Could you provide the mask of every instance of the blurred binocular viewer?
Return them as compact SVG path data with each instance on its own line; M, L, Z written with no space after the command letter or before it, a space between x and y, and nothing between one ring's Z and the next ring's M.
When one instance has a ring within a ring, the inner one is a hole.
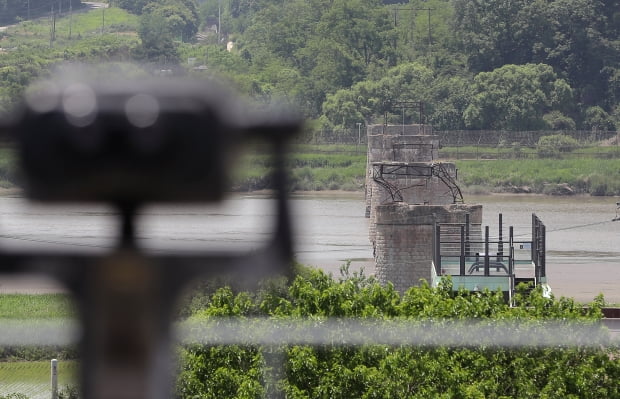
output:
M171 378L169 361L171 326L179 294L195 278L235 273L253 283L270 274L291 274L292 241L287 208L284 166L284 143L301 128L301 120L279 111L256 111L214 82L164 78L159 80L98 82L74 79L47 80L28 89L21 106L6 119L3 127L17 142L22 184L28 198L50 202L105 202L119 208L121 221L119 248L104 256L13 251L5 247L0 254L0 273L43 273L61 281L75 296L82 325L81 350L81 387L85 399L169 398ZM228 188L228 177L234 153L245 143L256 139L271 146L274 168L272 183L275 192L276 220L272 241L263 248L247 253L232 252L148 255L140 252L135 244L134 215L140 205L151 202L195 202L220 200Z
M18 142L24 188L30 198L47 201L98 201L120 203L211 201L220 199L227 188L227 175L232 155L241 144L251 139L263 139L277 147L300 128L300 119L280 111L256 111L216 82L165 78L156 80L99 82L62 79L41 82L28 89L22 104L12 115L5 127Z

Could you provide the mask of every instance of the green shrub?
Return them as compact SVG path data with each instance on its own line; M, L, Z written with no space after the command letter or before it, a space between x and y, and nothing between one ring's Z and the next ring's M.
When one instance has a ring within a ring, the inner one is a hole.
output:
M537 152L540 157L556 157L563 153L571 152L579 147L579 142L572 137L561 134L557 134L555 135L543 136L538 140L537 147Z
M576 124L573 119L556 110L544 115L543 119L550 129L555 130L576 130Z
M77 385L68 385L61 389L58 393L58 398L61 399L79 399L80 395L80 391Z
M620 373L620 363L613 357L618 348L499 348L473 345L467 348L396 346L369 344L360 347L336 345L319 346L295 345L274 348L251 345L186 345L180 348L181 359L176 390L179 399L232 397L239 398L287 397L294 398L412 398L449 397L472 398L544 397L551 398L580 397L618 397L617 377ZM284 279L264 284L257 295L251 296L224 288L211 293L205 309L196 309L192 319L207 322L216 315L241 318L254 314L275 318L298 317L321 320L337 317L365 318L369 320L409 319L442 320L474 318L478 320L517 320L523 324L544 320L568 320L591 324L600 319L604 301L599 295L587 309L568 298L552 299L543 297L540 287L530 290L524 285L518 286L513 308L507 304L500 292L455 292L449 279L436 288L424 283L401 295L390 285L381 285L373 278L360 273L350 273L346 264L339 279L315 269L305 269L288 285ZM284 367L279 369L269 360L275 357L283 359Z

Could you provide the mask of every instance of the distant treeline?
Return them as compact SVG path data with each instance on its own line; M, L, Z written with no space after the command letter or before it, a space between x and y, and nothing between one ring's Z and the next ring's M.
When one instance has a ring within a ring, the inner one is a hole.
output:
M345 132L361 123L427 123L439 130L615 130L620 124L620 46L620 2L593 0L422 0L396 1L386 0L235 0L224 2L206 0L199 5L203 21L209 21L210 33L214 23L221 22L217 34L211 35L211 43L222 48L228 41L235 43L230 52L196 49L191 56L204 61L210 71L218 71L232 78L243 91L262 102L282 99L304 112L318 131Z

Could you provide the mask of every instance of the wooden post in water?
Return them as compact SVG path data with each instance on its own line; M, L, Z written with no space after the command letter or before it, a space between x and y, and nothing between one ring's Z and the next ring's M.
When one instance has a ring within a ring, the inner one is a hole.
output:
M58 363L57 359L52 359L51 362L51 399L58 399Z

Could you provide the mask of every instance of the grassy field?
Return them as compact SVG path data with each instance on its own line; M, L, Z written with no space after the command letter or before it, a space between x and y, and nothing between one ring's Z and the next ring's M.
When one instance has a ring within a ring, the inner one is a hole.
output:
M0 319L11 319L15 320L32 319L69 318L74 317L76 313L75 308L70 296L65 294L42 294L38 295L16 294L0 294Z
M494 148L479 152L479 160L454 160L459 170L458 182L465 191L481 192L499 192L508 191L514 187L528 187L534 193L552 194L554 188L559 184L568 184L577 193L588 193L594 195L620 195L620 157L613 157L615 148L596 147L592 149L584 148L582 156L574 156L557 159L528 158L496 159ZM366 158L365 148L348 145L301 145L295 147L288 160L292 191L327 190L363 190L365 181ZM248 155L238 165L236 177L236 187L243 191L267 188L269 183L267 176L271 166L269 157L265 155ZM609 156L599 157L600 153L595 151L606 151Z
M519 187L528 185L534 193L547 193L553 185L565 183L571 186L576 192L597 195L620 195L620 159L578 158L580 159L541 159L519 160L456 161L459 172L459 182L465 187L471 188L475 186L485 187L491 191L513 186Z
M64 17L57 18L55 26L56 30L54 47L62 47L75 44L79 40L94 36L99 36L103 33L110 33L137 36L138 16L130 14L124 10L116 8L90 10L86 9L74 10L73 14L64 13ZM8 29L7 34L3 39L3 47L7 48L22 45L50 45L50 21L48 17L23 22Z
M363 190L364 185L366 162L366 150L360 148L356 151L355 146L296 146L287 158L287 165L290 175L291 191L347 190L352 191ZM236 190L243 191L259 190L270 187L269 173L273 164L271 156L253 153L242 157L235 170L234 186Z
M75 353L75 351L64 348L50 347L41 348L29 347L0 347L0 398L12 394L21 394L31 399L50 398L50 359L59 357L58 368L59 387L74 386L77 380L78 361L70 359L65 359L69 353ZM75 316L75 307L68 295L62 294L29 295L21 294L1 294L0 299L0 324L5 320L13 320L71 318Z

